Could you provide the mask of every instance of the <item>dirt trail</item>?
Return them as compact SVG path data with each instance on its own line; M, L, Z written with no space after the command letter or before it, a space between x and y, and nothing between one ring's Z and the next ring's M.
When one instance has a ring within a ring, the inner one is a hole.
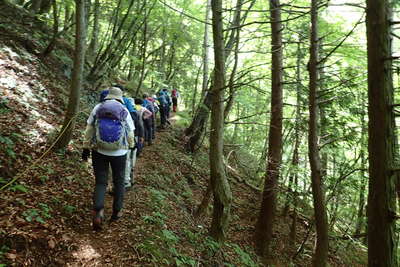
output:
M153 145L145 147L143 152L137 161L135 171L135 182L133 188L125 194L124 203L123 216L116 222L108 223L112 209L112 197L107 194L106 198L105 219L103 230L99 232L92 231L91 226L91 218L89 214L85 220L85 224L77 227L70 237L74 242L76 246L71 254L71 257L64 262L68 266L139 266L142 260L136 248L138 244L140 233L144 226L141 217L147 208L145 204L148 194L143 174L146 172L151 172L151 165L159 152L157 149L159 145L169 133L168 131L157 132L157 137Z

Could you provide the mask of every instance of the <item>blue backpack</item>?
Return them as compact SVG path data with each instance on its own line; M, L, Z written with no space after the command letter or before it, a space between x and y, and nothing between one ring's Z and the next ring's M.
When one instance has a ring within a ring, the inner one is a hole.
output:
M97 110L95 116L95 137L94 139L95 147L100 149L109 150L128 149L129 146L127 138L128 134L128 128L126 119L128 114L125 108L121 103L114 101L104 101Z

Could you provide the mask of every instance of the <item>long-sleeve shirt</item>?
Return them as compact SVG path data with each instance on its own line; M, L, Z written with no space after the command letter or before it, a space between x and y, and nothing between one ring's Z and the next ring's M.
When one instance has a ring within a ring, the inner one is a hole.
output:
M98 103L93 109L90 114L88 120L87 118L87 123L85 132L84 145L85 148L89 148L93 145L92 143L92 139L95 133L95 115L98 109L102 103ZM135 128L134 123L131 117L132 116L127 116L126 119L128 130L128 136L127 136L129 147L134 147L135 143L134 136L134 132ZM95 148L97 152L107 156L120 156L125 155L128 151L128 149L106 150L98 148ZM128 114L129 112L128 110L125 106L124 108ZM115 101L119 103L117 100L105 100L108 101Z

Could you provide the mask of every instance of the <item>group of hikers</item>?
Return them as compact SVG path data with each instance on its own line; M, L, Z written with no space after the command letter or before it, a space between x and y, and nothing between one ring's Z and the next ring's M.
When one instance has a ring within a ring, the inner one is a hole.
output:
M143 94L142 98L137 97L133 98L125 96L126 92L124 87L117 84L101 92L99 102L92 110L87 121L84 137L82 159L86 162L91 155L95 179L95 187L93 197L93 211L92 224L95 231L101 230L104 219L104 205L107 188L109 169L112 173L113 188L111 192L113 196L113 207L110 222L116 221L120 218L122 213L124 193L132 188L134 180L134 171L136 160L146 145L152 145L157 130L164 129L170 125L170 108L172 104L173 112L177 112L177 99L179 95L177 90L173 89L170 96L167 88L162 89L155 95L151 96L147 93ZM160 125L156 126L158 112L160 116Z

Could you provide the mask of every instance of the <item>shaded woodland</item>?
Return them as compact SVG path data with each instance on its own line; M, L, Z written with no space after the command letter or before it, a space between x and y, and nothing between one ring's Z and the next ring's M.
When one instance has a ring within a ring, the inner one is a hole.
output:
M179 110L175 115L173 128L161 135L157 148L149 147L139 168L139 188L127 198L133 202L131 213L142 220L129 235L129 222L120 227L125 242L123 253L111 256L115 266L317 266L398 266L399 235L400 169L397 127L400 102L400 32L399 1L393 0L309 0L230 1L104 0L2 0L0 4L0 192L3 211L0 216L0 266L10 266L52 264L63 266L69 262L63 251L75 251L65 236L70 231L83 238L85 231L74 228L74 219L84 226L83 211L89 209L81 200L90 189L88 182L80 181L75 193L79 203L61 206L54 202L34 201L36 192L47 192L60 179L65 200L72 197L77 182L67 173L75 168L80 177L90 177L91 173L78 161L82 143L82 127L101 90L115 83L123 84L131 97L140 97L145 93L155 94L163 88L179 90ZM25 253L31 248L18 238L35 239L35 230L43 234L38 251L55 250L46 262L37 261L38 253ZM42 226L54 219L64 232ZM106 262L103 254L96 259L102 267ZM119 242L115 235L109 238L110 242ZM140 198L152 203L147 207ZM24 235L15 230L26 228ZM175 156L161 155L163 151Z

